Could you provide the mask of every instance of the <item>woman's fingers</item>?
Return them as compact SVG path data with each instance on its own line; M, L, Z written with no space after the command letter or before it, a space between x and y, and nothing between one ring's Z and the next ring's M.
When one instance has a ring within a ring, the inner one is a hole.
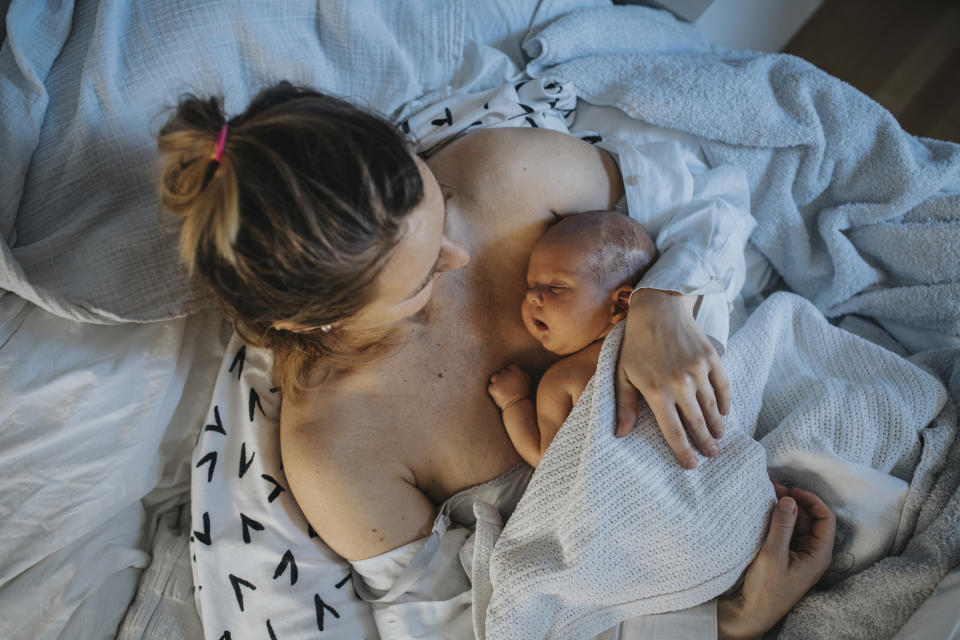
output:
M720 414L725 415L729 414L731 403L731 389L729 381L724 368L718 357L716 357L709 374L708 378L716 399L716 403Z
M688 440L687 435L673 402L651 402L650 407L667 443L682 466L687 469L695 469L697 465L697 457Z
M622 364L618 368L618 372L616 380L616 417L617 423L614 427L615 437L622 437L632 432L637 419L640 393L629 380L625 369Z
M788 496L790 492L788 488L772 480L774 487L777 499L779 499Z
M793 497L785 497L779 499L772 516L767 537L763 545L763 550L781 561L785 564L789 554L791 538L792 538L797 517L797 505Z
M830 508L816 495L812 492L797 488L791 489L791 495L810 516L809 535L812 539L810 546L817 550L827 549L828 558L832 550L836 527L836 517Z
M715 396L714 391L711 387L707 386L698 389L696 396L699 406L706 424L707 429L712 437L718 439L723 436L723 427L721 415L718 409L718 404Z
M712 457L716 455L718 451L717 445L707 426L707 422L701 408L696 392L690 391L683 397L683 401L677 405L686 427L686 432L698 450L705 456Z

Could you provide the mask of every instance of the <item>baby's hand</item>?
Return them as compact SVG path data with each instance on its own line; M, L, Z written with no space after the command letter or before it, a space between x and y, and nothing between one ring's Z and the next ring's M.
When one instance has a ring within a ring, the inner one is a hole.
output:
M516 402L530 396L530 378L528 373L515 364L510 364L505 368L491 375L488 387L488 392L500 409L504 410Z

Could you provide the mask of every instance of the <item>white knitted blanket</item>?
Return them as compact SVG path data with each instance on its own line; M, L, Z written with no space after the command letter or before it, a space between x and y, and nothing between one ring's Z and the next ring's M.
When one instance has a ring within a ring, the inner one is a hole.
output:
M478 639L589 638L630 617L689 607L713 598L733 585L762 542L774 497L766 466L781 470L781 476L820 492L844 521L836 553L857 549L851 571L889 552L897 529L913 524L899 522L906 482L919 458L918 432L940 411L946 392L934 377L891 352L829 324L808 300L786 293L774 295L761 305L730 341L723 361L732 384L733 410L726 419L719 457L701 460L697 471L682 470L664 441L650 411L642 410L634 433L623 439L614 439L614 372L623 331L618 327L606 338L595 374L539 465L521 502L501 532L495 518L480 504L472 571L475 627ZM871 487L892 498L894 517L881 517L870 507ZM857 491L842 491L852 476L858 481ZM877 533L878 521L893 530Z

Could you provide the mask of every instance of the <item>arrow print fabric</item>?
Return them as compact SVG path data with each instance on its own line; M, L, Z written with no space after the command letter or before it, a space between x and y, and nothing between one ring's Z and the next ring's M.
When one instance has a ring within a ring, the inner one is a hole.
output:
M240 611L244 611L244 598L241 586L247 587L251 590L256 590L256 586L248 581L231 574L228 577L233 588Z
M271 384L269 360L264 361L262 350L240 344L235 337L225 356L207 419L199 430L193 467L193 523L190 540L197 600L202 606L205 636L222 640L311 637L351 638L369 637L373 625L369 607L350 589L341 589L350 579L349 566L325 546L298 510L286 484L277 436L280 389ZM269 389L270 394L260 395L257 389Z
M215 468L218 456L217 452L211 451L202 457L195 466L198 468L205 464L210 463L207 472L207 481L208 483L212 481Z
M204 431L207 432L211 431L226 435L226 432L224 428L220 417L219 410L218 406L214 405L214 416L215 424L209 424L205 425Z
M242 345L237 352L228 372L232 372L236 366L238 367L237 376L237 380L240 380L246 355L246 345Z
M290 570L290 584L291 586L295 585L298 579L298 571L295 559L290 548L283 555L280 562L275 571L273 576L275 580L281 576L289 566Z
M239 470L238 477L243 478L253 461L256 454L256 452L252 453L249 459L246 458L246 443L242 443L241 447L239 463Z

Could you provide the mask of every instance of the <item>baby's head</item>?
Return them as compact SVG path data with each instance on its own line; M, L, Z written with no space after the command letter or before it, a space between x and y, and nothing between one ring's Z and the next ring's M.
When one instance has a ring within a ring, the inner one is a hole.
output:
M657 257L655 244L640 223L616 211L603 211L576 214L565 217L548 229L536 242L531 252L527 273L527 292L522 303L521 314L525 327L546 349L561 355L574 353L607 334L611 328L625 316L633 286Z

